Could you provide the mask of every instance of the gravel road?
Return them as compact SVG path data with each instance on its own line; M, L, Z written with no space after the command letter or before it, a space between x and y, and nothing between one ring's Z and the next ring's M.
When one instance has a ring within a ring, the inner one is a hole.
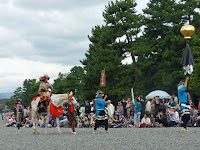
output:
M96 134L93 134L93 130L90 128L77 128L76 130L78 134L77 135L73 135L70 128L61 128L62 134L58 134L56 128L48 128L48 134L44 134L44 129L40 128L40 135L33 135L32 128L21 128L21 132L17 132L17 129L13 127L4 127L4 122L0 121L0 150L107 150L105 149L112 150L158 150L180 150L184 149L193 150L200 150L200 127L192 128L188 128L190 133L183 133L180 127L166 128L143 128L138 129L134 128L123 128L109 129L110 133L106 133L103 128L98 129Z

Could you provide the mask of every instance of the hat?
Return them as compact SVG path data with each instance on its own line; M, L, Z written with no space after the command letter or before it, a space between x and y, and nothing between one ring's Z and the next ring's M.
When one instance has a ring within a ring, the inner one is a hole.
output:
M182 81L180 81L177 88L178 88L178 90L182 87L184 86L184 82Z
M23 101L19 98L15 100L18 102L19 101Z
M106 101L109 102L111 103L111 100Z
M96 97L100 96L98 95L100 94L104 94L104 92L100 90L98 90L96 94Z
M41 77L40 80L40 81L44 81L45 79L49 80L50 78L47 74L43 74L45 75Z
M168 110L171 111L176 111L178 109L176 107L172 107Z

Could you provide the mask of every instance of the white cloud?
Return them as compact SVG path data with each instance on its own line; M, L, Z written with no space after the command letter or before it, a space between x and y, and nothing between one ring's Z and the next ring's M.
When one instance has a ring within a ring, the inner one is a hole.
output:
M39 79L44 73L49 75L51 77L50 82L53 83L53 80L57 78L59 72L66 73L68 73L73 66L64 66L59 64L49 63L48 64L41 62L37 60L33 61L23 59L15 58L9 59L11 58L1 58L0 61L0 69L1 67L0 74L0 84L1 82L0 91L3 92L7 92L7 91L11 92L15 90L17 86L22 86L23 81L26 79Z
M85 58L85 54L88 49L89 45L88 35L91 34L92 27L104 24L104 20L102 13L105 9L105 5L107 5L110 0L46 0L1 0L0 3L0 64L0 92L13 92L17 87L22 86L23 81L26 79L38 78L45 73L49 74L51 77L51 83L55 77L56 78L59 72L65 73L69 72L70 68L76 65L81 65L80 60ZM138 3L137 10L145 7L147 0L141 1L137 0Z

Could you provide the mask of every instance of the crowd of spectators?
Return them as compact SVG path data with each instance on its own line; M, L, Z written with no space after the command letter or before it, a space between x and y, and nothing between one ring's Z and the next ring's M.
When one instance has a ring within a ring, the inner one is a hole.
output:
M154 127L167 127L180 126L182 125L181 116L182 115L179 103L177 96L173 94L170 100L164 99L160 99L158 95L152 99L148 98L144 99L143 96L136 98L133 102L130 98L121 100L116 107L112 104L110 100L108 100L107 110L109 118L108 122L110 128L129 127L137 128ZM86 101L85 104L82 103L77 116L78 122L78 127L94 127L95 109L95 99L92 102ZM187 126L194 127L200 127L200 101L198 107L195 107L192 101L190 96L188 95L191 108L190 120Z
M110 100L108 100L107 111L109 118L108 123L110 128L131 127L135 128L158 127L166 127L181 126L182 123L181 118L181 112L179 102L177 96L173 95L170 100L164 99L160 99L158 95L152 99L148 98L144 99L144 97L140 96L133 101L129 97L128 100L124 99L118 103L115 107ZM80 104L80 108L76 110L77 128L87 128L94 127L95 123L95 110L96 112L95 104L95 100L90 101L86 101ZM188 96L191 108L190 116L190 120L187 126L194 127L200 127L200 100L198 107L195 107L190 96ZM5 126L9 127L16 125L16 120L13 112L8 112L6 113L2 113L2 119L8 120ZM30 108L24 108L24 119L22 123L24 127L32 127L31 122L31 117ZM60 127L69 127L68 121L66 116L64 112L64 114L60 116ZM48 127L55 127L56 125L55 119L52 115L49 121ZM39 120L39 127L45 127L45 120Z

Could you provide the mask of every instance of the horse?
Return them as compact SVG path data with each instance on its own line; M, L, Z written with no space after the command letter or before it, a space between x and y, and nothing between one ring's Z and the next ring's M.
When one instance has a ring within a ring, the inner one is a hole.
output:
M62 112L61 105L66 102L69 103L73 103L73 104L75 107L80 106L74 97L72 92L69 93L71 94L52 94L50 103L48 105L46 111L46 121L45 130L45 134L47 134L47 129L49 121L50 115L52 114L50 110L51 105L52 106L56 108L61 108L57 110L59 111L61 109L60 115L61 115L63 111ZM38 118L42 117L41 113L38 112L38 104L40 100L40 96L36 97L31 101L31 120L33 124L33 133L34 135L37 131L37 134L39 134L38 125ZM61 133L59 121L59 117L57 114L56 119L58 133L62 134Z

